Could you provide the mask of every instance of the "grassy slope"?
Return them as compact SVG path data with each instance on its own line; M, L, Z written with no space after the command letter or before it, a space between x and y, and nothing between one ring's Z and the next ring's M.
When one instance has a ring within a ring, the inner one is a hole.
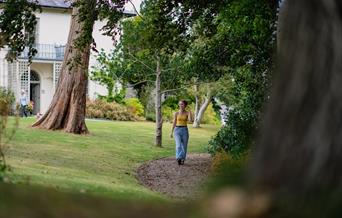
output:
M145 161L174 155L174 140L169 138L170 124L164 125L164 148L157 148L153 146L154 137L154 124L145 122L122 122L88 121L87 124L91 134L86 136L81 136L49 131L33 129L27 127L35 120L32 118L21 120L19 129L8 150L7 155L8 162L13 170L9 175L12 181L41 185L55 189L74 192L85 192L118 199L133 199L154 200L163 199L164 197L139 185L135 177L135 169ZM207 126L201 129L190 129L190 135L189 152L205 152L205 147L210 137L217 131L218 127L212 126Z

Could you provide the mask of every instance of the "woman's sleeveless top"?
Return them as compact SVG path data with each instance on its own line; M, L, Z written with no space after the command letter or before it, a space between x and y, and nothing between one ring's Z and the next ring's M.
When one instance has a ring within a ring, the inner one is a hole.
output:
M177 115L176 122L176 126L187 126L188 116L187 114L182 114L178 113Z

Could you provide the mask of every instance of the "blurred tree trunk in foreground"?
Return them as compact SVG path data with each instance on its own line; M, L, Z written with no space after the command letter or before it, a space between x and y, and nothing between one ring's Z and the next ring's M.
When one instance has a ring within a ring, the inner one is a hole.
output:
M342 161L342 14L342 0L288 0L284 13L283 23L279 38L278 58L279 62L270 103L267 108L261 131L261 136L255 149L250 169L250 173L253 185L262 190L267 190L277 194L284 193L291 198L302 197L303 202L316 196L324 197L324 201L317 206L333 206L334 202L341 202L341 196L335 198L342 188L342 175L341 171Z

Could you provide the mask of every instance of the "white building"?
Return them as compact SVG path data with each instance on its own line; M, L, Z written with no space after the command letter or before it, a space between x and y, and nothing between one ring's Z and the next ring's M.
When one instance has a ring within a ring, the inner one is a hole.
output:
M10 63L5 60L6 49L0 50L0 86L6 87L12 90L15 94L17 99L20 95L21 90L26 90L29 99L34 102L34 113L38 112L43 113L48 109L54 94L57 84L59 72L63 61L65 45L66 45L69 31L71 18L71 13L70 4L65 2L65 0L39 0L43 12L37 14L38 20L36 31L36 42L35 46L38 52L34 58L31 65L28 64L27 52L23 52L16 62ZM97 44L97 49L103 49L108 52L113 48L113 43L110 37L102 35L100 31L103 23L96 22L94 28L93 36ZM89 81L88 90L88 96L93 99L99 94L106 95L106 89L102 86L92 81ZM93 53L90 59L90 67L94 65L96 60ZM134 16L134 10L125 11L126 16Z

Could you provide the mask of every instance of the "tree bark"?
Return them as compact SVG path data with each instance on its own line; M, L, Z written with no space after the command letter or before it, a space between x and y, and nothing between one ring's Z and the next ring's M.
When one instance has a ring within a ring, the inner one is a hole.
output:
M275 191L286 191L294 196L299 193L317 193L321 191L333 199L337 192L342 190L342 176L341 172L342 160L342 73L342 2L338 0L305 0L301 1L288 1L285 5L286 15L281 26L280 39L278 51L279 65L269 106L262 125L261 136L255 150L250 169L251 180L253 185Z
M82 30L83 25L79 21L78 10L75 6L73 9L70 30L63 63L58 82L57 88L52 101L48 110L33 126L34 127L52 130L63 130L66 132L78 134L84 134L89 133L85 123L86 97L86 91L88 79L88 71L90 51L90 41L88 46L82 49L73 47L75 39L77 39L83 29ZM68 63L71 61L75 61L77 58L80 62L72 66ZM96 0L91 0L95 7L96 3Z
M196 84L194 86L195 105L195 109L194 114L195 118L194 119L196 118L199 111L199 107L200 108L199 106L200 104L199 100L200 102L199 96L199 92L198 94L199 90L199 87L198 86L200 85Z
M209 97L208 99L207 97L201 106L199 110L197 115L195 116L193 126L195 128L199 128L204 114L212 99L212 97Z
M156 132L155 145L159 147L163 146L162 145L162 126L163 124L161 106L161 75L160 62L159 57L157 61L156 76L155 86L156 92L155 108L156 114Z
M200 128L200 125L204 114L212 99L212 96L210 91L208 91L207 95L203 103L198 110L197 113L195 111L195 115L193 125L194 128ZM200 103L195 103L198 104L198 108L200 104ZM196 98L196 102L198 101L198 98Z

